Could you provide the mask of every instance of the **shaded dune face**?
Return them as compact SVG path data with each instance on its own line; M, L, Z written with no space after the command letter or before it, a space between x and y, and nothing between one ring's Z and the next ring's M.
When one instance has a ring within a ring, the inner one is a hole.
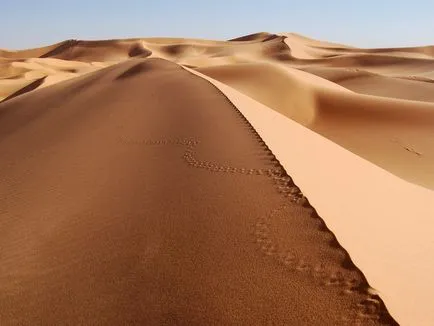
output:
M419 81L410 82L402 78L390 78L371 73L364 73L357 71L345 71L320 67L302 68L306 73L292 68L260 63L230 65L196 68L202 73L226 84L335 142L343 147L406 180L434 190L434 176L432 168L434 164L434 151L431 145L434 140L434 105L431 103L403 101L389 98L368 96L351 92L336 84L312 75L310 73L327 78L343 86L352 85L359 87L378 86L371 89L369 93L380 94L401 92L401 97L413 99L424 97L431 101L433 84Z
M161 59L134 59L85 76L17 97L0 104L0 149L3 154L0 163L1 232L0 297L0 318L1 324L84 324L198 324L365 325L395 324L379 296L372 294L365 278L263 141L236 107L214 86L177 65Z
M248 34L250 35L243 36L229 40L230 41L243 41L243 42L248 41L259 42L257 41L264 42L275 39L281 37L275 34L272 34L264 32L259 32L261 33Z
M34 324L35 320L54 325L61 319L72 324L118 323L159 324L265 324L270 321L279 324L394 324L381 299L369 289L368 282L282 167L262 140L222 93L185 69L212 78L258 102L305 127L305 135L320 135L341 153L347 150L406 182L407 186L434 189L434 65L433 46L367 49L310 39L294 33L273 34L262 32L223 41L177 38L146 38L95 41L69 40L41 48L18 51L0 50L0 289L0 324ZM383 296L387 306L403 320L411 320L416 310L424 321L425 304L394 310L401 295ZM405 288L405 297L422 297L418 282ZM291 152L293 142L304 142L300 139L281 139ZM326 205L346 205L340 197Z
M34 90L40 86L44 81L46 77L45 77L38 79L30 83L26 86L13 93L4 99L4 101L10 100L11 99L22 94L24 94L33 90Z

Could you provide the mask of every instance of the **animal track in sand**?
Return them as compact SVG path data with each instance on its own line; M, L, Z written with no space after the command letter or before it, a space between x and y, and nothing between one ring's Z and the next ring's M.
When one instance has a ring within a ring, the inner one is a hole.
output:
M260 149L258 155L267 161L271 167L267 169L250 167L235 167L228 165L220 164L210 160L198 160L195 154L196 147L200 144L200 140L194 137L188 138L138 141L124 138L120 138L124 142L130 144L157 145L181 145L187 147L181 158L193 168L203 169L213 173L219 173L240 174L255 177L266 177L272 179L276 190L284 198L284 203L267 214L259 217L253 227L253 238L262 253L270 259L274 260L288 270L295 273L301 273L309 277L320 286L339 289L341 295L356 295L360 301L354 308L354 313L349 316L342 316L352 325L365 325L374 320L388 323L388 313L382 300L370 287L362 272L354 265L348 253L342 248L334 235L327 227L325 223L310 204L308 200L299 189L261 137L247 119L229 99L218 88L214 86L219 93L226 98L233 110L235 117L240 122L240 127L246 130L259 145ZM317 220L319 225L317 229L324 234L324 245L335 251L341 251L343 258L339 265L333 268L312 257L308 257L296 247L289 247L281 243L271 227L271 223L277 214L285 214L285 209L295 206L307 211L311 218Z
M127 144L154 146L163 146L172 145L185 146L186 149L182 156L183 161L193 168L203 169L213 173L219 173L240 174L248 176L264 176L272 179L276 190L287 201L279 207L272 210L268 215L260 217L254 226L253 234L260 251L266 256L275 259L289 271L307 274L321 286L339 288L342 295L348 295L357 294L363 297L359 304L355 307L356 315L351 318L351 322L355 324L359 323L364 324L367 319L374 320L380 318L385 306L377 295L370 293L371 289L365 280L354 278L354 266L346 252L346 261L336 271L336 268L331 269L320 262L309 263L310 258L293 248L287 248L281 244L273 234L270 226L273 219L277 214L282 214L291 205L295 205L311 211L311 217L321 221L319 230L331 235L330 239L325 245L334 247L337 251L341 248L333 234L314 210L307 199L293 181L286 173L282 167L265 169L248 167L235 167L227 165L223 165L207 160L199 161L195 156L195 147L201 142L195 138L164 139L156 140L132 140L121 137L121 141ZM278 162L274 155L266 155L271 162ZM264 151L269 151L267 147Z
M320 262L312 264L307 263L307 257L303 257L302 253L296 252L295 248L281 248L278 241L273 238L269 223L276 214L292 204L286 203L276 209L272 210L270 214L261 217L257 223L255 233L257 241L265 255L273 257L279 262L291 270L308 274L318 281L323 286L336 286L342 288L342 295L355 295L357 294L365 298L360 301L355 309L355 315L348 318L348 316L343 316L344 319L349 319L350 324L359 325L365 325L368 320L380 320L386 323L388 322L388 313L382 300L369 285L361 271L355 266L347 252L342 248L334 235L327 227L325 223L310 204L308 200L286 172L280 163L261 137L247 119L241 112L226 96L220 89L214 86L219 93L226 98L228 102L232 107L238 118L243 121L249 131L252 135L260 144L266 154L270 157L272 161L277 163L277 167L276 172L268 175L275 183L277 191L285 197L292 203L310 211L310 217L317 219L320 223L320 230L332 236L332 240L325 244L345 252L345 257L340 267L341 271L333 271L329 270ZM350 272L358 274L356 279Z
M270 168L266 169L247 167L234 167L232 166L219 164L211 161L201 160L196 159L194 149L201 142L194 138L167 139L155 140L135 140L127 139L124 137L120 137L121 141L127 144L132 144L153 146L164 145L182 145L187 147L182 157L185 162L194 168L205 169L211 172L224 173L234 173L248 175L265 175L269 176L280 175L284 172L282 168Z
M260 250L267 256L274 259L288 270L292 272L308 274L312 278L314 282L321 286L339 288L342 295L357 295L361 296L361 300L355 308L355 314L351 319L352 323L364 325L367 320L376 320L381 318L381 315L384 310L384 305L377 295L371 293L372 289L370 289L366 281L355 277L355 269L347 269L341 266L338 268L331 268L320 262L309 262L310 259L301 252L297 251L297 248L288 248L281 244L273 234L271 224L278 213L282 214L292 204L286 203L280 207L273 210L267 216L261 216L256 223L254 229L254 234L255 240Z

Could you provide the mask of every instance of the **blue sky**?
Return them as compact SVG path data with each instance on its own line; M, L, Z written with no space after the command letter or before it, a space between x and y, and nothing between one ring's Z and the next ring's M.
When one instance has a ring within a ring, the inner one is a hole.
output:
M160 36L191 37L218 39L226 39L261 31L276 32L296 32L315 38L363 47L379 47L434 44L434 1L426 0L267 0L136 0L1 0L0 9L0 48L17 49L44 45L71 38L82 39L97 39Z

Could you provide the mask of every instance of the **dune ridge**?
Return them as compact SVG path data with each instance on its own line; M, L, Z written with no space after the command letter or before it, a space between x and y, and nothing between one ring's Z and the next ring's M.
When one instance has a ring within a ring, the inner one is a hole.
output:
M272 322L278 324L317 324L341 325L361 323L367 325L396 324L379 296L370 292L366 279L311 207L263 141L236 107L215 87L177 65L161 59L134 59L90 74L8 100L0 105L0 127L2 159L0 192L4 211L1 221L3 255L0 270L0 319L3 324L29 324L37 320L45 324L62 323L153 324L182 323L261 324ZM44 169L31 169L43 165Z
M421 206L417 214L432 214L431 198L434 187L434 102L434 46L366 49L316 40L294 33L274 33L260 32L223 41L181 38L141 38L94 41L69 40L41 48L14 51L0 50L0 113L5 144L15 142L38 129L39 115L49 117L58 109L65 118L73 107L88 106L94 103L100 108L100 95L111 89L114 93L103 102L114 108L121 105L136 107L141 90L131 91L131 97L126 97L122 87L147 76L172 75L172 70L180 66L218 85L254 126L286 169L346 250L367 278L366 282L374 286L382 298L374 299L374 312L381 308L382 299L400 324L430 325L434 320L425 302L416 307L405 298L417 297L429 302L429 288L416 283L402 285L404 274L415 272L407 269L422 252L428 255L431 245L425 232L431 224L419 215L420 227L412 226L404 212L411 216L410 203ZM405 202L395 205L403 210L397 213L399 228L383 242L375 240L371 243L357 237L357 226L364 228L366 235L375 227L378 237L389 231L387 225L394 218L391 213L378 214L385 211L396 212L390 207L397 198ZM345 191L348 186L338 168L345 169L341 162L334 166L329 157L323 161L314 151L339 158L348 163L348 170L366 176L360 191ZM196 142L182 137L178 140L168 139L157 140L171 147L187 147L186 157L208 169L233 168L228 165L192 158ZM408 245L402 264L395 256L381 264L381 260L399 244L405 230L411 230L413 237L421 236ZM39 154L33 150L26 154L21 153L19 148L8 147L3 157L11 156L9 167L36 159ZM341 208L342 203L333 196L348 195L352 206L365 207L356 214ZM320 184L322 178L338 181L332 191L325 190ZM160 118L173 128L178 121L166 114ZM16 110L17 120L11 124L6 121L12 110ZM361 196L377 194L366 207ZM89 113L90 119L82 122L91 125L96 122L98 115ZM305 145L305 150L292 145L292 136ZM376 191L369 192L368 181L374 184L383 182ZM432 266L429 261L422 262L421 270L432 271ZM277 224L273 230L281 241L285 237ZM284 157L295 150L297 157L294 163ZM393 265L389 280L385 281L384 270ZM126 137L128 144L138 146L143 142ZM271 136L274 122L279 125L278 136ZM378 227L374 224L374 217L386 219ZM360 211L373 217L363 223ZM32 110L22 103L41 103ZM320 199L324 190L331 196L328 201ZM89 135L77 136L77 140L99 134L88 131ZM302 162L309 159L317 160L318 166ZM21 137L13 136L18 129L26 130ZM9 180L4 189L7 194L13 184ZM396 323L393 319L382 318L383 323ZM252 111L245 107L248 102L257 109ZM115 160L109 152L100 156ZM181 119L188 126L198 128L189 121ZM268 234L269 229L260 229L259 233ZM383 202L377 196L390 197ZM169 67L164 60L177 64ZM227 155L220 149L217 155ZM261 123L261 117L270 123ZM253 174L262 171L253 169ZM328 174L317 173L329 170ZM376 246L381 249L375 254Z
M431 238L431 229L426 227L434 214L434 205L429 205L434 195L433 191L405 181L361 158L308 129L288 119L282 119L280 114L225 85L204 75L200 75L218 86L240 110L261 135L287 172L303 191L320 216L324 216L326 224L337 236L338 241L350 252L353 260L357 266L361 266L374 289L384 300L388 309L401 325L429 325L434 318L430 304L434 285L428 281L434 270L434 266L427 260L434 248ZM302 140L287 144L281 139L295 139ZM413 268L425 260L424 268ZM328 168L318 168L318 162ZM375 188L371 185L376 179ZM406 239L404 246L401 239Z

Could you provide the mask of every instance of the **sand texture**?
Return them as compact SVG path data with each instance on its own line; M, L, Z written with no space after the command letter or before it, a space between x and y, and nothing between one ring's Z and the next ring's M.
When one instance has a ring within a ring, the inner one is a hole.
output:
M15 51L0 49L0 325L86 324L189 325L219 324L230 325L267 325L433 325L434 284L428 278L434 270L434 244L430 238L434 205L434 47L364 49L310 39L297 34L256 33L226 41L171 38L150 38L96 41L69 40L41 48Z

